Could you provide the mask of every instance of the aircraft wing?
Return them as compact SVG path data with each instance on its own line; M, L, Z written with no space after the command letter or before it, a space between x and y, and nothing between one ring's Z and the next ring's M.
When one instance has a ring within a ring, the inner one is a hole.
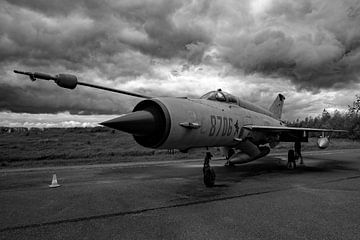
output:
M243 127L249 130L251 130L265 132L271 132L275 133L280 132L323 132L348 132L345 130L340 130L328 129L308 128L297 127L277 126L270 126L252 125L247 125Z

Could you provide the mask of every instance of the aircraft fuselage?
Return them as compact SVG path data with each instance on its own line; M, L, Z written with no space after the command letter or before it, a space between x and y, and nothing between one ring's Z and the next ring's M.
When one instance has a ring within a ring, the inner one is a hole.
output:
M142 111L147 111L156 116L156 122L161 124L152 133L142 134L134 134L135 140L141 145L146 147L162 149L186 149L200 147L218 147L222 146L234 148L239 143L233 139L243 136L242 127L246 125L258 125L281 126L281 121L264 114L249 110L232 103L221 102L204 99L174 98L165 97L163 98L156 98L144 100L135 107L133 112ZM115 121L111 124L103 123L103 125L131 133L138 132L131 128L123 129L120 116L120 121ZM256 136L253 140L254 144L266 143L266 136Z

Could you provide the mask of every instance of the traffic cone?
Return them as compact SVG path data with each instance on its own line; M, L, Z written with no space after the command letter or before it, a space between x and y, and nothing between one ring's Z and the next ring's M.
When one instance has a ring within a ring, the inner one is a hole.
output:
M52 182L51 185L48 186L51 188L59 187L61 185L58 184L56 174L53 174Z

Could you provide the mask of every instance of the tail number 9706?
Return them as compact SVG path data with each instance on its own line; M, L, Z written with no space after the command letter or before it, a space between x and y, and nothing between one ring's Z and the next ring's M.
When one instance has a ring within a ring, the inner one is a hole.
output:
M232 132L233 124L233 119L231 118L224 117L211 115L210 118L211 125L209 133L209 136L220 136L218 135L225 136L230 136Z

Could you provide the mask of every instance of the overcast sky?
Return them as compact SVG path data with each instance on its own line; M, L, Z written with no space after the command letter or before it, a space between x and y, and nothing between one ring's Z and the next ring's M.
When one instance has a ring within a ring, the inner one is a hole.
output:
M218 88L268 108L278 93L286 95L283 119L292 120L310 115L316 116L325 108L331 111L335 109L343 110L355 100L355 94L360 94L360 1L287 0L179 1L109 0L105 1L91 0L8 0L0 0L0 125L17 126L89 126L106 119L130 111L139 100L133 97L79 87L73 91L60 88L51 83L40 81L33 82L22 76L12 73L14 69L42 72L53 74L68 73L77 75L79 80L154 96L183 96L196 97Z

